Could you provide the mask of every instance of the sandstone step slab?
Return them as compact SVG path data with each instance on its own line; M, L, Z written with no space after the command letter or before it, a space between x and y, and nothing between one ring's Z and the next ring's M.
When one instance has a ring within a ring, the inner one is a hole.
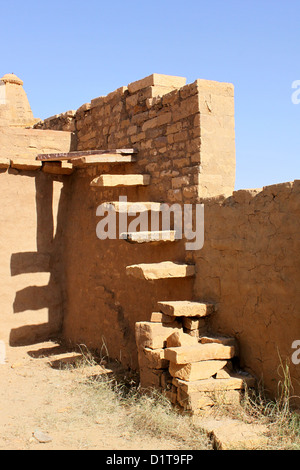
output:
M178 331L180 332L175 332L170 335L167 339L166 347L168 348L186 346L194 346L199 344L198 339L198 338L191 336L187 334L182 330ZM175 317L168 317L171 318L177 318Z
M194 363L190 363L185 365L181 365L170 363L169 371L172 376L188 382L207 379L215 375L218 371L223 369L226 365L228 361L216 360L210 361L203 361Z
M66 152L49 153L39 154L35 159L42 161L58 161L78 159L86 157L94 157L110 155L114 156L117 155L132 155L138 153L137 149L132 148L128 149L118 149L102 150L98 149L94 150ZM51 132L55 134L53 135L58 135L56 130ZM66 135L66 132L62 133Z
M0 168L1 170L6 169L8 169L10 166L10 160L7 158L0 158Z
M196 391L188 393L188 394L180 388L175 387L177 391L177 402L182 406L184 410L188 410L194 415L200 414L201 411L206 411L210 409L215 405L221 404L224 405L239 406L241 399L241 390L226 390L214 392L200 392Z
M196 417L194 420L193 424L204 430L212 441L215 450L254 450L265 449L269 442L269 430L266 424L258 424L246 423L239 420L227 417L217 420L211 417L202 418Z
M112 163L132 163L136 162L136 157L132 155L110 154L98 154L80 157L69 160L76 167L82 168L87 167L93 166L101 164Z
M159 301L158 304L158 309L163 313L170 316L191 317L203 317L209 315L214 312L214 306L213 304L191 301Z
M221 360L230 359L235 356L235 350L233 346L228 346L215 343L210 344L198 344L194 346L186 346L169 348L165 349L165 358L171 362L177 364L185 364L203 361L212 360Z
M118 213L126 213L134 215L138 213L144 213L149 211L156 212L160 212L162 204L158 202L137 202L117 201L113 201L111 202L103 203L103 207L108 210L113 209Z
M42 165L42 163L32 158L15 157L10 159L10 167L18 170L29 171L35 171L41 169Z
M140 243L163 242L174 242L176 239L176 231L142 231L140 232L133 232L121 233L120 238L125 240L130 243Z
M105 174L107 175L102 175L94 179L90 184L90 186L95 187L116 187L137 186L145 186L150 184L151 176L146 174L133 174L119 175Z
M174 332L179 330L181 326L180 323L176 321L167 326L163 325L162 323L142 322L137 322L135 325L135 334L137 347L138 349L143 348L160 349L165 347L167 338Z
M250 388L254 388L256 385L256 379L248 374L242 373L232 373L230 378L224 379L217 379L212 377L207 379L187 382L177 378L174 378L172 383L186 393L189 394L193 392L218 392L230 390L243 390L247 387Z
M169 364L169 362L168 361L164 359L164 350L163 348L157 349L153 349L146 347L144 348L139 348L138 351L138 357L139 367L144 369L148 367L150 369L167 369Z
M177 278L182 278L191 277L195 275L195 266L193 265L182 264L171 262L162 262L160 263L140 264L128 266L126 268L126 272L127 274L139 279L150 280L168 279Z
M151 322L160 323L172 323L175 319L175 317L171 317L160 312L152 312L150 320Z
M42 168L43 172L50 174L57 175L69 175L73 173L74 171L73 165L69 163L64 161L62 162L46 162L44 163Z
M206 326L206 321L205 317L201 318L193 317L183 317L183 327L190 332L202 329Z

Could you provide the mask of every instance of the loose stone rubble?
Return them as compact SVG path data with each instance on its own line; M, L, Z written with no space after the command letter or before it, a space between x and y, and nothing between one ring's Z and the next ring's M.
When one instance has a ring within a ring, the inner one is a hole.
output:
M183 411L196 415L204 411L208 411L219 402L230 405L238 404L245 388L252 388L256 386L256 379L246 372L235 370L233 360L237 358L239 349L236 338L210 335L203 321L208 316L214 312L214 305L199 302L176 301L172 302L158 302L158 312L152 312L151 322L136 322L136 339L140 371L140 384L142 389L157 389L164 392L173 405Z

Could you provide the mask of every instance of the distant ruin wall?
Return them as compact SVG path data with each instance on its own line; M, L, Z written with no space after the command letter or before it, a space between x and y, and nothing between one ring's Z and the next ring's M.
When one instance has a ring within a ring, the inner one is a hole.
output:
M292 356L296 351L292 347L293 342L300 339L300 316L299 312L300 298L300 265L299 261L300 245L300 180L266 187L262 190L243 190L234 192L232 197L207 200L205 204L205 241L203 249L194 253L197 269L197 275L194 287L194 295L196 299L206 299L217 303L218 312L210 318L213 330L236 337L240 344L242 365L264 382L267 389L276 395L278 381L283 379L283 371L280 367L280 362L289 365L294 387L293 394L300 396L300 365L293 363Z

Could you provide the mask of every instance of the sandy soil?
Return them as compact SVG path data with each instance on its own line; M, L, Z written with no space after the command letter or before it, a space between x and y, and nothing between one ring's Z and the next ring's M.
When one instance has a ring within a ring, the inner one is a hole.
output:
M87 378L95 372L92 367L69 368L61 368L57 362L64 358L65 351L57 343L45 343L32 346L9 349L7 363L0 366L0 450L81 450L85 449L98 450L141 450L152 449L161 450L178 448L178 442L153 438L128 431L124 425L122 414L104 412L97 414L87 399L80 386ZM52 439L46 443L41 443L35 436L39 437L40 431Z

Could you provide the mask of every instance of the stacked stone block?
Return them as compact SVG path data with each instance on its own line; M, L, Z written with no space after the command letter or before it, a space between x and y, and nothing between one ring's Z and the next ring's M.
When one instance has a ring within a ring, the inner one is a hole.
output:
M238 346L236 340L230 337L215 336L208 333L204 323L208 316L213 313L215 307L211 304L185 301L176 301L172 302L158 302L158 311L153 313L150 322L136 322L136 336L140 373L140 384L142 389L156 389L164 392L173 404L186 412L194 414L210 409L219 401L230 405L239 403L242 391L247 387L255 387L255 379L247 373L234 370L233 361L238 355Z

